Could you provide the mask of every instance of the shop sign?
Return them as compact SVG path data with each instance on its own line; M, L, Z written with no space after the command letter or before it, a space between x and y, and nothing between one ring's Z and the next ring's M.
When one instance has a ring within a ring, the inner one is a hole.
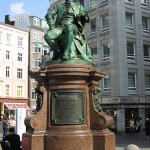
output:
M4 103L5 106L10 110L16 110L18 108L27 108L27 107L26 103Z
M24 100L18 99L0 99L0 102L13 103L27 103L28 101L29 100L25 100L23 99Z

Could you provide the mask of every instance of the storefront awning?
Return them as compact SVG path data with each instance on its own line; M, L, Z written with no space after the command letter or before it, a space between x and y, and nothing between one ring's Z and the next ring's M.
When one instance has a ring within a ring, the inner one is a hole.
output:
M18 108L25 108L29 109L29 108L26 103L4 103L5 106L10 110L16 110Z

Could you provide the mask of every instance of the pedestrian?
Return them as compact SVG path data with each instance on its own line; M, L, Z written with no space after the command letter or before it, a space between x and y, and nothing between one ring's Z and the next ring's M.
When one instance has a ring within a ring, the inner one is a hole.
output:
M10 127L14 128L15 134L16 132L16 122L13 116L10 121L9 126Z
M147 140L150 139L150 122L149 118L146 118L145 123L145 135Z
M14 133L14 128L10 127L9 130L9 134L3 138L0 142L1 144L2 150L7 150L5 149L6 141L10 142L9 143L10 150L20 150L20 136L19 135Z
M3 120L3 124L2 122L3 126L3 138L7 135L8 129L8 119L5 117Z
M136 128L135 126L136 133L141 133L142 125L142 124L139 119L138 121L137 119L136 124Z
M135 129L135 125L134 120L132 117L129 121L130 133L130 135L133 139L134 137Z
M128 145L125 149L126 150L139 150L141 149L137 146L133 144Z

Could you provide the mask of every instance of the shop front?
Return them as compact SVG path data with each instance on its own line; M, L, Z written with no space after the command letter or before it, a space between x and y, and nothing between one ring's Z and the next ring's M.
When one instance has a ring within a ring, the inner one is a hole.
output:
M129 132L129 121L132 117L134 120L136 124L136 121L141 120L143 123L143 127L144 129L145 118L148 117L150 118L150 105L146 105L142 104L140 105L136 104L128 105L123 105L119 104L121 105L101 105L103 111L112 116L113 117L113 121L112 130L113 131L116 133L124 133L128 134Z
M19 108L27 108L25 109L29 110L28 103L28 99L11 99L1 98L0 101L0 105L1 105L0 109L2 110L0 112L1 120L4 116L9 118L11 117L15 117L16 115L16 109Z

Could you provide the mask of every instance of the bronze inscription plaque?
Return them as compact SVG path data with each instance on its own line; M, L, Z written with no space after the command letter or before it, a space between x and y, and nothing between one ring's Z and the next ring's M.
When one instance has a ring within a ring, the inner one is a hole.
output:
M52 124L63 124L61 125L68 124L74 124L76 125L85 124L84 109L84 90L65 90L61 91L55 90L57 91L52 91Z

